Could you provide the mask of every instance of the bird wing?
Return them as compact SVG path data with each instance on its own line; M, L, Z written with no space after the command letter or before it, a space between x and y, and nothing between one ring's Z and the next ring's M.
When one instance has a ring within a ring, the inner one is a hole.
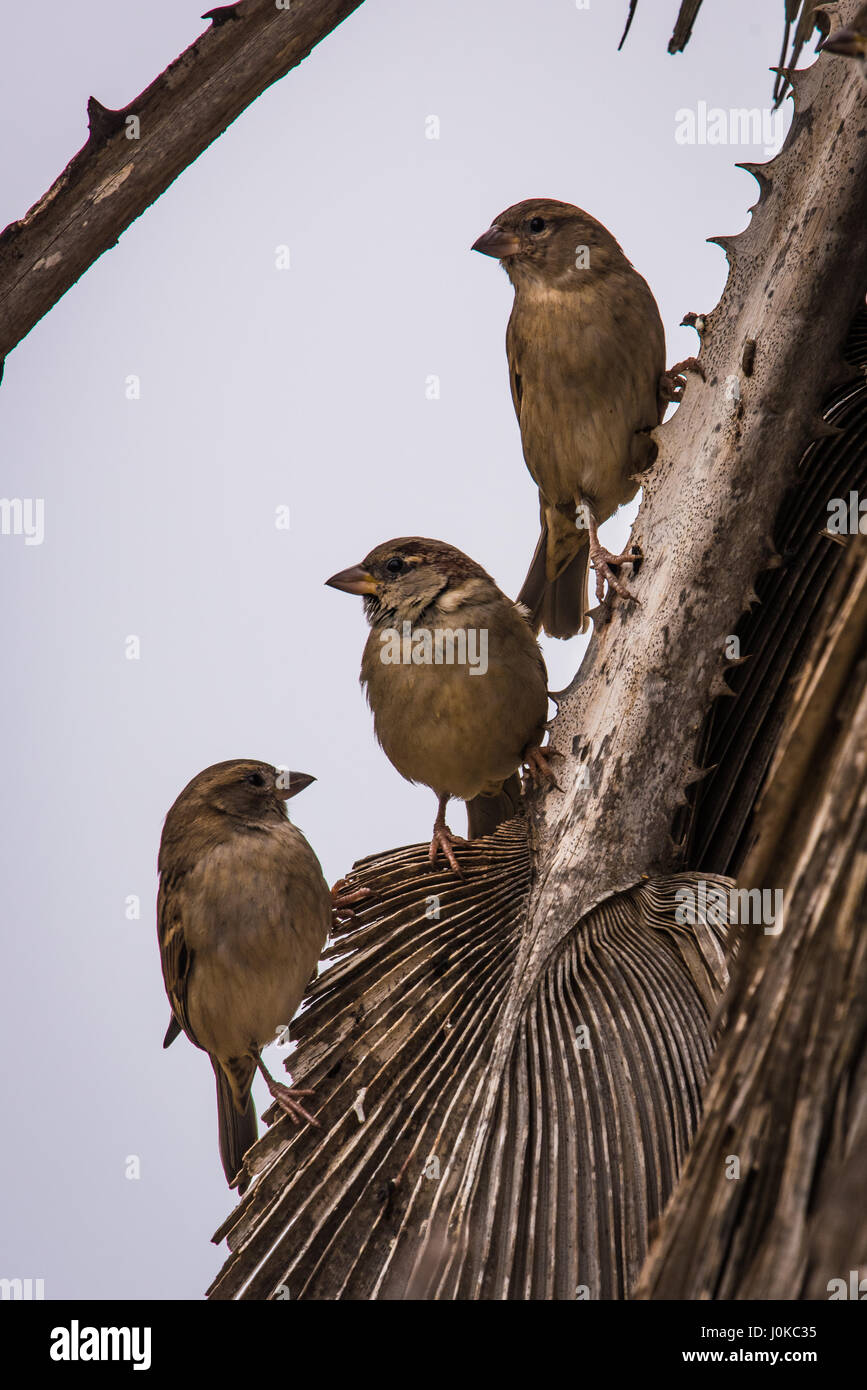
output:
M523 385L519 362L520 355L518 341L518 337L515 326L515 310L514 305L506 330L506 350L511 394L516 415L520 424L523 393Z
M174 1018L179 1026L196 1046L200 1046L191 1028L187 1010L188 987L194 956L186 940L183 909L184 895L182 884L163 875L160 881L157 910L160 953L164 982ZM163 1046L168 1046L176 1034L170 1026Z
M513 349L514 345L510 343L507 348L510 388L515 412L520 425L523 390L522 378L517 366L516 358Z

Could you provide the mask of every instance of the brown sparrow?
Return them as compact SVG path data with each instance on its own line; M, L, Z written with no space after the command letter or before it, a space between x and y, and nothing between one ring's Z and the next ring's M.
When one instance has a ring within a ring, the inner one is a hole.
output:
M279 770L264 762L242 759L219 763L197 774L181 793L166 816L159 852L158 932L164 983L173 1013L163 1046L168 1047L180 1031L209 1055L216 1078L220 1155L230 1186L241 1168L243 1155L258 1137L251 1087L258 1067L278 1105L295 1121L315 1122L297 1099L313 1093L279 1084L270 1076L261 1059L261 1050L295 1014L320 957L332 920L332 899L317 857L301 832L288 819L286 802L316 779L306 774Z
M587 628L587 562L595 566L597 598L602 600L605 580L622 596L633 597L614 571L638 555L613 555L600 545L597 527L634 496L640 484L636 477L652 463L657 449L651 435L672 395L664 386L664 333L654 295L603 225L574 205L547 199L530 199L505 210L472 248L500 260L516 292L505 338L511 388L526 464L539 489L542 532L518 601L530 610L535 631L541 625L550 636L566 638Z
M361 563L326 580L331 587L363 596L370 632L364 651L360 678L373 713L375 735L393 765L407 780L428 785L440 800L429 853L432 864L441 850L454 872L461 873L445 818L447 802L454 796L470 803L470 835L486 833L505 815L514 813L517 769L526 762L533 777L551 777L546 755L540 748L547 720L547 676L542 656L524 612L508 599L478 563L443 541L413 537L392 540L376 547ZM479 798L483 809L474 825L473 811Z

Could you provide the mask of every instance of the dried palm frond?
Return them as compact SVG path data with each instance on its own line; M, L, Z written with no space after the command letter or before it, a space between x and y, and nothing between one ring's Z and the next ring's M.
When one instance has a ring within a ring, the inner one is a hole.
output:
M828 590L843 560L843 550L827 533L829 499L848 498L851 491L867 497L867 310L859 308L845 344L845 359L858 374L833 393L822 415L829 433L809 446L799 463L797 480L782 505L773 533L777 564L756 579L756 603L733 629L741 654L731 664L726 697L716 701L709 715L701 741L699 762L713 770L692 791L693 806L680 817L681 834L689 822L685 865L736 875L748 845L756 797L770 766L791 701L792 684L804 668L816 631L826 631Z
M710 1049L709 1016L725 979L721 926L703 908L695 876L679 875L643 883L598 905L577 924L550 961L532 998L503 1026L516 992L514 974L531 877L526 824L519 818L462 851L466 881L429 867L424 846L411 847L358 864L352 882L372 891L356 921L340 930L329 952L335 963L314 982L308 1007L292 1028L299 1043L292 1074L315 1088L320 1131L297 1131L280 1118L246 1158L254 1186L214 1239L226 1238L233 1253L210 1292L213 1298L378 1298L574 1298L580 1285L594 1298L622 1296L641 1265L650 1232L671 1191L695 1128Z
M779 935L744 929L727 1004L728 1019L706 1100L706 1112L681 1184L641 1279L637 1297L661 1299L827 1299L838 1281L848 1287L849 1271L867 1265L867 969L867 537L858 536L847 545L813 633L811 648L790 703L753 822L753 841L739 875L743 885L772 886L782 894L784 917Z
M819 0L783 0L783 35L778 67L774 69L776 75L773 91L774 107L778 107L791 89L789 75L797 66L804 48L815 29L822 39L828 35L830 24L827 14L819 6ZM682 0L668 46L668 51L671 55L684 51L692 33L703 0ZM623 33L617 50L622 49L630 30L637 8L638 0L629 0L629 7Z

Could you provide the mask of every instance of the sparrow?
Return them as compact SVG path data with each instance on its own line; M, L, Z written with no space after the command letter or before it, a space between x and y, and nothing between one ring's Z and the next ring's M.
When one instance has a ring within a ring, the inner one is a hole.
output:
M430 848L430 862L434 865L440 850L454 873L463 876L453 847L455 840L444 819L448 802L453 796L468 802L470 838L487 833L517 809L521 789L516 770L526 763L532 781L554 780L548 761L551 752L540 747L547 723L547 674L542 655L524 611L506 597L479 563L440 540L413 537L393 539L374 548L362 562L327 579L331 588L362 596L370 630L363 654L360 679L373 713L375 736L391 762L404 779L431 787L439 801Z
M316 779L305 773L282 771L263 761L240 759L218 763L197 774L181 792L166 816L159 849L158 934L164 983L173 1014L162 1046L168 1047L181 1031L210 1057L216 1080L220 1156L228 1183L234 1186L245 1153L258 1137L251 1085L258 1068L275 1100L294 1121L316 1123L297 1098L313 1092L279 1084L268 1074L260 1051L295 1014L316 967L332 922L332 898L318 859L302 833L288 819L286 802Z
M850 25L841 28L830 34L828 38L818 45L817 51L825 51L852 58L856 61L863 79L867 83L867 5L863 5L857 12Z
M635 476L651 466L657 451L651 432L660 421L671 394L671 376L689 364L679 364L666 376L664 333L656 301L645 280L635 270L610 232L592 216L569 203L531 198L503 211L471 248L500 260L516 292L505 339L510 383L526 464L540 491L541 535L518 600L530 610L534 629L564 639L587 629L587 559L595 566L597 599L603 599L605 579L620 596L633 597L614 571L640 557L635 553L612 554L599 544L597 527L634 496L640 484Z

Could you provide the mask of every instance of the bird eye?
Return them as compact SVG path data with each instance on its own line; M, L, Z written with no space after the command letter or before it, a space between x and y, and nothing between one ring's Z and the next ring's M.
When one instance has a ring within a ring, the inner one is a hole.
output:
M264 788L266 785L266 777L260 772L254 772L249 774L246 780L250 784L259 788Z
M402 572L405 567L404 561L397 557L392 557L387 562L385 568L389 574L396 575Z
M544 219L540 217L533 217L529 223L529 229L531 233L536 234L542 232L545 228L546 224Z

